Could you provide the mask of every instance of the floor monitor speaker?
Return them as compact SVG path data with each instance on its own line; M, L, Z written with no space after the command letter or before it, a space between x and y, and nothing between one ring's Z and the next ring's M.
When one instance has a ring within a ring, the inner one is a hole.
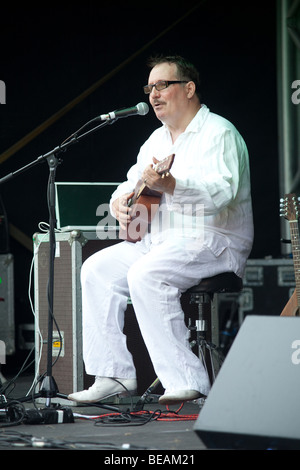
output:
M208 448L231 449L300 449L300 398L299 394L300 386L300 317L259 316L247 315L244 321L214 383L210 393L199 415L194 428L199 437Z

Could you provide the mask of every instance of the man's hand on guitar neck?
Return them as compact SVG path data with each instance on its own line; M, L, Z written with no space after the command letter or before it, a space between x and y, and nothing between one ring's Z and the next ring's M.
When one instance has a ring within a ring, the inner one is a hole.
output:
M167 176L163 177L155 171L155 165L160 162L153 156L153 161L154 165L148 165L144 171L142 175L142 180L147 187L154 190L159 191L170 194L173 194L175 187L176 181L174 177L169 172Z

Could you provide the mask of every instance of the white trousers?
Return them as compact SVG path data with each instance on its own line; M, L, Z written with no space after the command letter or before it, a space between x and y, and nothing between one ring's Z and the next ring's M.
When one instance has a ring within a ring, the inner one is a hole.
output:
M208 393L210 386L209 379L201 361L190 349L188 340L190 331L186 327L180 301L181 294L203 278L230 270L230 257L226 249L218 258L207 248L192 249L193 242L183 239L176 239L153 246L147 246L147 242L143 241L133 244L129 242L121 242L99 251L86 260L81 269L83 320L83 356L87 374L98 376L126 378L136 378L136 373L132 357L126 346L126 337L123 333L124 313L127 307L127 298L131 298L138 323L155 371L163 386L167 391L184 390L197 390L204 394Z

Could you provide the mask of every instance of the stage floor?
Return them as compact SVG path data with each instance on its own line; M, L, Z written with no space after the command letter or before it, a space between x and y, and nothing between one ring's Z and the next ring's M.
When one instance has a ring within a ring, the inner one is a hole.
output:
M201 403L191 402L185 403L181 409L176 405L169 408L158 405L155 396L151 403L144 403L141 411L134 410L140 397L133 397L132 403L128 399L116 400L110 403L105 402L105 407L87 406L67 406L66 402L57 398L50 403L52 408L57 400L61 407L67 407L74 419L74 423L48 424L26 424L22 421L15 426L3 427L3 412L0 424L0 450L23 450L42 449L53 450L58 449L103 450L103 458L112 460L121 454L129 457L131 452L138 451L146 451L145 455L162 451L187 453L189 459L193 459L194 451L206 450L205 446L194 431L194 425L201 409ZM27 393L31 385L33 377L29 375L16 380L16 386L7 398L8 401L24 397ZM26 410L34 410L34 406L29 401L22 404ZM45 403L35 403L39 409L45 408ZM115 411L105 408L110 406L117 409ZM115 463L112 461L107 461L103 463ZM128 418L132 421L126 423ZM126 412L123 417L122 412Z

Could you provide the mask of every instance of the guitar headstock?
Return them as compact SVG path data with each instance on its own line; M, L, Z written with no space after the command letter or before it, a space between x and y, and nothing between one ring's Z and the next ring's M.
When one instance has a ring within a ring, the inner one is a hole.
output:
M170 155L161 161L159 162L153 167L155 171L163 177L168 176L170 170L173 164L175 156L175 154L172 154Z
M298 197L293 193L289 194L286 194L284 198L280 200L280 210L281 214L280 215L286 218L289 222L298 220L300 213L300 206L299 197Z

